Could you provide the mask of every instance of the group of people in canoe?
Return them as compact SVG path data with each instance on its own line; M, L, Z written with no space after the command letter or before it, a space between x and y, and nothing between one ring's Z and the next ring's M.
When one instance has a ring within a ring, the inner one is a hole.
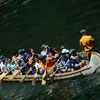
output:
M16 70L20 70L20 73L18 74L26 74L30 68L31 66L32 68L32 72L31 70L30 74L34 74L36 73L41 74L45 73L44 72L45 69L48 73L52 68L55 63L56 63L55 67L52 71L53 74L53 72L57 67L58 69L57 73L62 73L76 70L82 67L84 63L83 59L82 61L82 56L80 54L76 53L75 49L68 50L63 46L61 46L60 50L61 50L60 52L56 51L56 48L50 47L46 46L48 45L43 44L41 47L42 50L40 54L35 54L34 50L31 47L29 50L29 54L25 53L25 50L23 49L19 49L19 50L14 52L12 58L5 58L5 57L1 55L0 58L0 71L1 73L4 72L10 71L10 73L8 74L13 74ZM61 59L58 61L56 60ZM13 70L11 71L9 70Z
M44 44L40 46L42 50L40 54L36 54L34 50L35 49L30 48L29 51L29 53L26 53L24 49L20 49L13 52L13 56L10 58L5 58L5 56L1 55L0 58L0 73L2 74L4 72L9 72L9 74L13 74L16 70L19 70L19 74L25 74L30 70L28 69L32 68L32 71L28 74L34 74L36 73L41 75L45 72L43 71L54 73L54 72L57 68L57 73L72 72L83 67L86 63L83 59L81 54L75 51L77 50L73 49L68 50L63 46L60 47L60 51L58 52L55 47L50 47L47 45ZM87 33L85 29L84 29L79 32L82 34L82 38L80 40L80 44L82 47L86 52L89 59L90 59L91 51L95 50L93 45L94 39L90 36Z

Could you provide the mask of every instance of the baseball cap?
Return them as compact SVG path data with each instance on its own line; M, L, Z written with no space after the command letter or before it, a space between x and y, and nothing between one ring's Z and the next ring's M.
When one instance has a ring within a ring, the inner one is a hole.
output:
M69 50L67 49L63 49L61 53L69 53Z

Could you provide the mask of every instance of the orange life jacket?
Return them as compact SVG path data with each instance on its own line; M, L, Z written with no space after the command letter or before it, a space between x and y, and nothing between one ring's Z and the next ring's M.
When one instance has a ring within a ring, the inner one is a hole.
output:
M46 68L47 73L48 71L49 73L52 68L54 64L53 65L52 59L53 58L49 57L45 59L47 60L44 62L42 62L40 63L42 70L45 70L45 66ZM47 62L47 66L46 66L46 62Z

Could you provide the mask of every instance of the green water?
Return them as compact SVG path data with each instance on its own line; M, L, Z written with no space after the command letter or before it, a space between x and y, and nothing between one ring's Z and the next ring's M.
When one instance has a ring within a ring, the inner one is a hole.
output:
M69 49L72 48L76 48L74 49L80 50L79 41L80 37L81 37L79 33L80 29L85 28L88 30L89 34L92 34L94 37L97 43L99 42L99 33L100 27L99 29L100 22L99 24L100 18L99 20L100 15L100 11L99 10L100 6L100 2L92 0L86 0L82 1L78 0L69 0L71 1L65 0L38 0L28 0L24 1L20 0L17 0L10 3L0 14L0 39L1 37L0 46L0 51L1 55L2 53L6 55L11 55L13 50L21 48L25 48L26 50L30 47L34 48L36 52L40 52L41 49L40 48L41 44L45 43L49 45L49 46L53 46L59 49L59 46L64 45Z
M100 31L100 1L98 0L13 0L9 2L5 4L7 5L5 5L0 13L0 54L4 54L6 56L11 56L13 51L20 48L25 48L27 52L29 47L34 48L34 49L38 54L41 50L40 46L44 43L57 48L58 51L61 45L65 45L67 49L74 48L78 51L82 51L79 45L79 40L81 37L79 32L82 28L86 28L87 29L89 34L93 36L95 39L96 45L100 45L100 35L99 37ZM4 83L2 87L0 87L0 100L52 100L50 99L57 100L68 100L100 100L100 95L99 97L100 89L100 84L99 75L95 75L86 78L74 80L70 80L59 82L57 82L52 85L42 86L38 83L36 87L32 87L30 83L26 83L22 85L18 83Z
M56 82L55 82L51 85L42 86L38 83L36 83L36 86L31 86L31 82L29 83L25 83L21 84L17 82L7 83L3 83L3 85L4 86L0 87L0 100L100 100L100 74L98 75L92 76L84 78L74 79L64 81Z

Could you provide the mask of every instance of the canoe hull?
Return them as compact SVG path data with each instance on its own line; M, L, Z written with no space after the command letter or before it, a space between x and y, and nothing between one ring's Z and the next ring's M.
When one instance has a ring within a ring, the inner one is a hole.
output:
M89 64L88 64L82 68L73 72L69 72L63 73L55 74L54 80L63 80L76 77L86 76L97 73L100 73L100 54L99 54L95 52L93 52L91 56L91 60L90 60ZM24 81L33 81L35 77L36 81L41 81L42 77L42 75L36 75L38 76L32 75L27 75ZM22 75L17 75L13 80L9 80L8 77L11 75L7 75L3 80L4 81L18 81L24 76ZM52 75L50 75L49 78L46 79L49 80L50 79Z

